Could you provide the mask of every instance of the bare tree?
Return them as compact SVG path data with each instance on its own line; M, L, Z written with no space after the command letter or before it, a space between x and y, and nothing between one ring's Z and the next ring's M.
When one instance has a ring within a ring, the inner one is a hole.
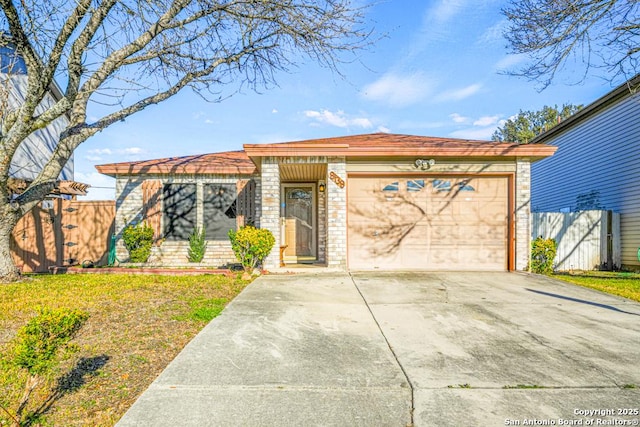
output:
M626 81L639 72L638 55L640 51L640 3L636 0L512 0L509 6L502 11L509 21L509 25L504 34L513 53L527 55L531 60L523 69L507 72L512 75L523 76L541 83L543 90L550 84L558 72L569 63L573 63L582 68L582 73L575 82L583 81L590 69L604 69L603 75L609 82L622 75Z
M337 66L348 58L342 54L352 54L367 43L370 34L364 27L364 10L348 0L159 0L0 0L0 46L13 46L26 65L27 80L25 101L13 109L2 108L0 117L0 279L15 279L18 273L11 259L9 243L12 229L21 217L51 192L60 173L76 148L85 140L105 128L151 105L164 101L186 87L192 88L208 100L219 101L227 96L230 87L264 88L276 83L276 73L289 70L305 57L338 72ZM7 186L12 156L29 135L65 115L69 120L53 153L42 170L25 191L15 197ZM63 88L62 98L43 111L37 110L55 80ZM109 112L96 120L90 120L87 111L94 102L109 106Z

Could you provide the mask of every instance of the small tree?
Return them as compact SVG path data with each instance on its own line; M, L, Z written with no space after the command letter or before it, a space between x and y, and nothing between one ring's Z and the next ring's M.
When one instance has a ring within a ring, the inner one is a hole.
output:
M141 263L146 263L150 255L153 242L154 229L145 222L134 225L128 225L123 232L123 238L124 244L128 251L130 256L129 258L130 262Z
M29 418L31 414L25 412L30 396L39 385L43 384L46 377L57 365L57 356L60 349L66 346L88 319L88 313L73 309L59 309L41 308L38 314L19 330L15 339L12 355L11 362L28 373L23 394L19 402L14 415L5 410L12 417L14 426L23 425Z
M189 241L188 258L189 262L196 263L201 262L204 257L206 250L207 244L206 242L205 229L196 227L192 232L189 237Z
M262 264L264 260L270 253L275 243L275 239L273 235L269 230L256 228L252 226L243 226L238 231L230 230L228 234L231 242L232 248L238 260L242 265L246 272L250 272Z
M531 259L531 271L538 274L549 274L553 273L553 265L557 250L557 245L555 240L550 238L548 239L543 239L542 237L538 237L532 242Z
M529 142L543 132L548 130L563 120L578 112L583 106L581 105L563 104L561 108L557 106L544 106L540 111L525 111L521 110L517 115L509 119L501 126L496 130L492 136L492 140L502 142L515 142L525 144Z

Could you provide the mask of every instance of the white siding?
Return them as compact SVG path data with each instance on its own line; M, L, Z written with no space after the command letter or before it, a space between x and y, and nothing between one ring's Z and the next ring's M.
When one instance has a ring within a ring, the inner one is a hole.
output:
M640 119L640 96L636 94L625 98L591 116L564 132L547 140L548 144L558 146L558 150L555 155L532 165L532 210L537 211L558 211L566 209L575 210L577 206L577 197L594 191L599 205L593 208L612 210L621 214L620 219L622 264L629 266L640 266L637 256L637 251L640 246Z
M64 116L59 118L45 128L37 131L32 134L22 143L13 157L9 176L22 179L33 180L42 169L49 159L59 140L59 136L68 124L68 119ZM9 107L15 108L23 103L26 95L27 76L22 74L10 76ZM73 180L73 156L60 174L60 179L67 180ZM37 114L42 113L47 108L55 103L54 98L48 94L36 110ZM0 79L4 80L7 74L2 74Z

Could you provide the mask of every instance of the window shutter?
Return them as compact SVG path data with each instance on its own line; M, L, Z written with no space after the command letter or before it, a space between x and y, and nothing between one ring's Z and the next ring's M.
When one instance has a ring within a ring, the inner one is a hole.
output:
M256 186L255 181L251 179L242 179L237 181L237 192L238 196L237 201L237 224L239 228L245 225L255 225L256 215L256 199L255 201Z
M143 203L143 220L147 222L154 230L154 241L156 245L160 245L162 229L161 227L162 213L162 193L163 185L160 180L146 180L142 183Z

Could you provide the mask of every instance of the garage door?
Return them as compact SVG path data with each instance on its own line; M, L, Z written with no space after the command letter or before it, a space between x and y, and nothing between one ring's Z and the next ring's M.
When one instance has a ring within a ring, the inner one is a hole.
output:
M374 269L389 270L414 269L437 270L507 270L508 249L508 179L504 177L446 177L391 177L377 178L351 177L348 182L348 244L349 268L368 270Z

